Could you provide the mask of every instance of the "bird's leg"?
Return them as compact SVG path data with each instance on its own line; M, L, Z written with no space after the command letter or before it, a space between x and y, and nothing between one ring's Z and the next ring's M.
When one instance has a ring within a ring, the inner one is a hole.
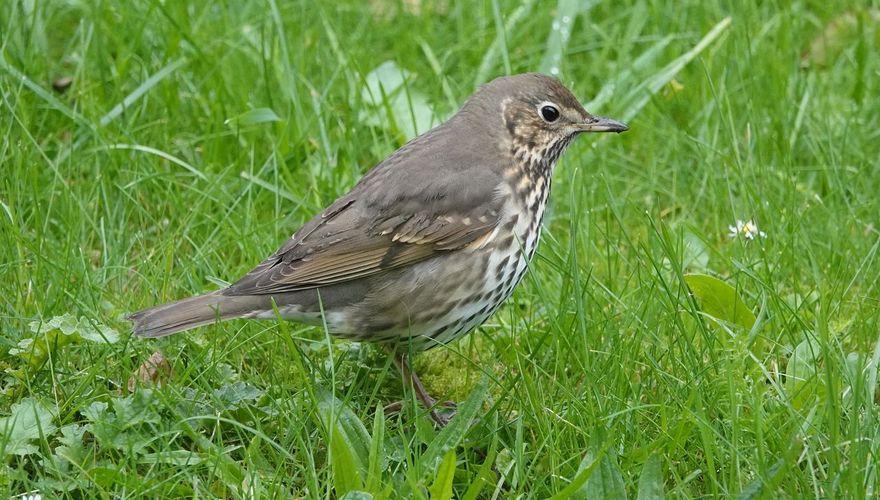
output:
M402 374L405 380L415 391L417 397L424 407L430 412L430 416L439 427L444 427L451 419L454 415L441 415L435 408L437 401L429 395L417 375L412 370L405 355L399 351L391 350L390 353L395 364Z

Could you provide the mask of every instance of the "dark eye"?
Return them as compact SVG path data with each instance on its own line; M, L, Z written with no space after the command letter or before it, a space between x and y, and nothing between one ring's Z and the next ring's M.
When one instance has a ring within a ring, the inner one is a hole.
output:
M560 115L559 110L555 107L551 105L545 105L540 109L541 117L548 122L553 122L557 120Z

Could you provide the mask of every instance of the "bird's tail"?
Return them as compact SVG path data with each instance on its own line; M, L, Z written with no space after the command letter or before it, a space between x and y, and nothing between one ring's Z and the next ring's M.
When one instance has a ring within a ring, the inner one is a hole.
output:
M261 301L259 296L227 296L217 291L210 293L184 299L140 311L129 315L126 319L133 322L133 332L137 335L145 337L161 337L220 321L237 318L252 313L259 308L255 301Z

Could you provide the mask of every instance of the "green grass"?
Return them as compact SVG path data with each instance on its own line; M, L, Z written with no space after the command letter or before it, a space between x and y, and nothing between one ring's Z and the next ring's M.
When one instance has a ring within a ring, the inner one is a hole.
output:
M0 486L4 496L39 491L44 497L123 496L339 497L352 488L381 496L473 497L627 496L862 497L877 495L880 446L880 230L880 14L858 2L599 1L582 13L575 2L341 2L131 2L7 0L0 7L0 309ZM485 78L559 65L562 80L598 114L628 119L632 130L620 136L581 138L557 167L551 211L532 271L503 310L469 338L420 357L416 364L434 395L461 401L459 420L436 432L379 349L329 339L320 328L239 320L156 341L131 338L123 313L215 288L244 274L314 214L352 186L361 174L405 141L410 108L448 116ZM691 297L684 279L690 272L716 276L732 287L758 319L751 328L712 312L712 296ZM388 96L377 109L363 94L368 74L389 59L408 72L406 100ZM127 379L158 349L174 371L159 376L165 383L128 394ZM755 221L767 238L730 238L727 227L738 219ZM403 412L383 417L376 409L403 397ZM65 93L52 88L61 76L73 78ZM572 19L569 38L552 26Z

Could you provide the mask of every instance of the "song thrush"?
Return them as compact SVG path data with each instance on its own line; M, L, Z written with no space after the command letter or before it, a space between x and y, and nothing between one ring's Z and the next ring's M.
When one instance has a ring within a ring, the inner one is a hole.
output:
M627 130L625 123L589 114L566 87L554 79L537 73L498 78L480 88L451 119L407 143L368 172L354 188L300 228L280 249L228 288L144 310L129 316L137 336L159 337L222 320L237 318L274 319L273 302L283 318L327 327L331 334L350 339L383 343L438 425L446 422L406 361L408 353L443 345L473 330L491 316L508 297L523 276L536 249L555 163L574 138L583 132L621 132Z

